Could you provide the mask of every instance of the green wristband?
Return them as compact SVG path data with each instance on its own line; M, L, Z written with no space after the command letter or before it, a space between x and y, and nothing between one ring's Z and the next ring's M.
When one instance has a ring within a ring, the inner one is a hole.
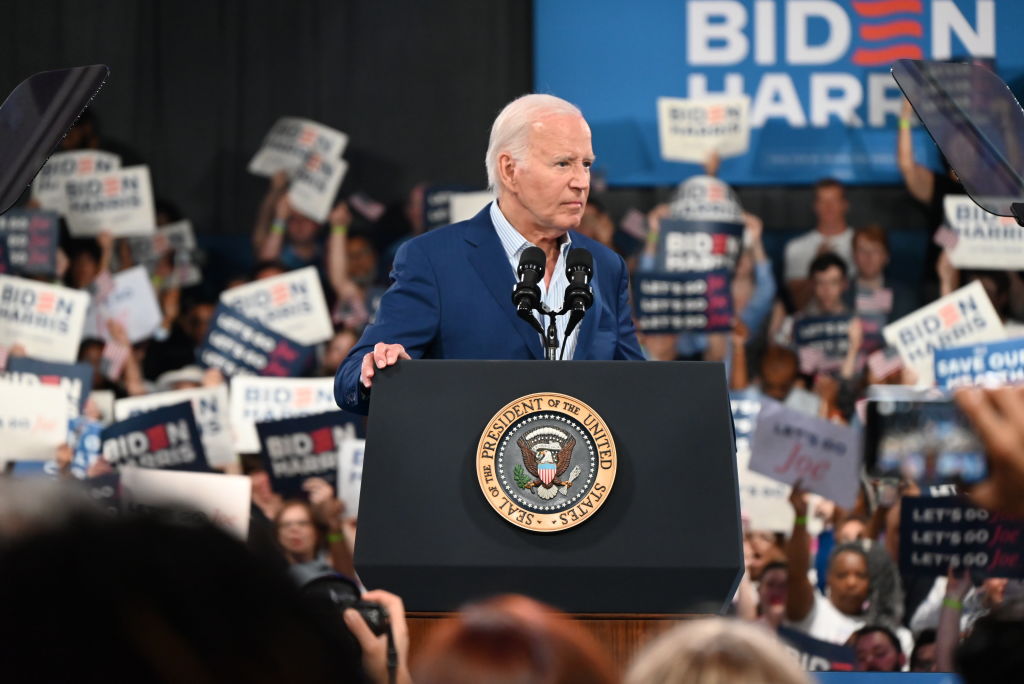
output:
M270 232L273 234L277 234L279 235L284 233L286 229L285 223L279 219L275 219L270 227Z
M796 525L806 525L808 521L808 517L805 515L799 515L801 516L796 516L794 521Z
M348 230L348 226L344 225L333 225L331 229L332 234L342 235L346 235Z
M909 119L901 118L899 121L899 128L902 130L907 130L911 128L911 122Z
M963 610L963 603L959 600L955 598L951 597L944 597L942 601L942 606L950 608L956 610Z
M330 543L338 543L344 541L345 537L343 532L329 532L326 536L327 541Z

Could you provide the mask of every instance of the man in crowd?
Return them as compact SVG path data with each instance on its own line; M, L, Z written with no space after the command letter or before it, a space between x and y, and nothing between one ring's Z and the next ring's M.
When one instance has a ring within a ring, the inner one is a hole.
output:
M534 244L546 255L546 268L540 287L542 299L550 308L561 309L568 280L564 269L570 247L584 247L592 253L594 303L581 324L566 340L564 359L642 359L628 302L628 273L623 259L601 244L575 232L583 217L590 186L590 170L594 157L589 126L576 106L552 96L533 94L514 100L499 114L492 128L486 160L489 182L499 198L470 220L421 235L402 246L395 258L392 286L382 299L376 319L339 369L335 384L335 398L344 409L365 413L375 370L412 358L543 359L541 336L517 315L511 301L516 267L524 250ZM566 338L566 319L559 319L559 339Z
M846 222L849 206L842 183L833 179L824 179L815 184L813 209L817 219L816 228L789 241L785 249L785 280L794 309L802 309L811 295L811 285L807 275L812 261L821 253L832 252L845 262L848 272L853 268L853 231Z

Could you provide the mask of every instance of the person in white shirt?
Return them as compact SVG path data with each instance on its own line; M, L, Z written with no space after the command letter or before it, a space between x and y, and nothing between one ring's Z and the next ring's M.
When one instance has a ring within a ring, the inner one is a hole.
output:
M786 286L791 298L794 309L802 309L810 297L811 292L808 274L811 262L822 253L833 252L847 264L849 274L854 271L853 254L853 231L847 223L848 203L843 186L839 181L830 178L819 181L815 185L813 209L818 222L814 229L789 241L785 249L785 274Z

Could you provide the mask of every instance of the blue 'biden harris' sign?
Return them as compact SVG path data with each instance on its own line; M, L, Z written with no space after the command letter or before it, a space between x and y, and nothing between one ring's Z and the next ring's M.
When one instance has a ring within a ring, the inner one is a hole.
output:
M657 135L657 97L698 98L708 95L750 96L750 153L724 162L720 175L730 183L808 183L828 175L853 183L899 182L895 139L902 96L888 70L896 59L994 59L999 74L1010 83L1024 74L1024 52L1020 48L1019 31L1024 22L1024 2L983 0L648 0L636 4L612 0L563 0L535 3L535 91L553 93L579 105L591 124L598 167L606 170L608 182L615 185L671 184L696 170L695 166L661 161ZM935 149L923 130L916 131L917 150Z

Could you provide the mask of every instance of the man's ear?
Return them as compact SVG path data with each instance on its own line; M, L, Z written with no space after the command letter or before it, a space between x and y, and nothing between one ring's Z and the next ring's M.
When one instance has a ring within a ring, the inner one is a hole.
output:
M516 175L517 161L507 152L502 152L498 158L498 173L502 186L511 190L516 190Z

